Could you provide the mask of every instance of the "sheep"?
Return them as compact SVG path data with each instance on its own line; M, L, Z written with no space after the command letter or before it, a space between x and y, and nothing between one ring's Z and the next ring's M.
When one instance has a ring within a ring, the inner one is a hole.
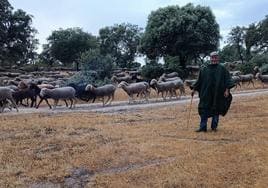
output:
M168 74L164 73L162 75L163 77L168 78L178 77L178 73L177 72L173 72Z
M16 107L16 109L18 113L18 109L13 97L13 92L15 91L11 89L6 87L0 87L0 101L6 102L5 101L5 100L9 100L12 104L15 109Z
M230 71L231 76L237 76L241 75L241 71Z
M160 92L161 94L163 99L165 100L167 95L168 91L170 94L170 99L171 99L173 91L174 86L175 87L173 82L159 82L155 79L152 79L150 83L150 85L157 93L157 95L158 97ZM165 93L166 95L164 95Z
M176 90L179 89L180 91L180 98L182 94L185 95L185 90L183 81L179 78L180 79L174 79L176 80L168 81L174 83L174 88L172 90L175 95L176 99L177 97Z
M62 88L49 89L45 88L41 89L40 93L40 97L41 99L38 104L36 108L38 108L41 102L44 100L46 101L50 109L51 109L51 107L47 100L47 99L51 99L50 98L54 100L54 105L53 109L55 109L57 105L59 100L70 100L71 103L70 108L75 107L76 100L75 95L76 92L74 88L72 87L60 87ZM67 102L66 105L67 107Z
M166 82L173 82L174 84L174 88L172 88L172 92L171 97L174 94L177 99L177 97L176 90L179 89L180 91L180 98L183 93L185 96L185 90L183 82L181 78L179 77L168 78L160 77L159 82L163 81Z
M177 77L168 78L161 76L158 81L160 82L164 81L163 82L177 80L181 80L181 78L176 76Z
M248 86L251 82L254 88L255 88L253 80L254 76L253 74L247 74L245 75L239 75L239 76L241 80L242 84L246 82L248 82Z
M267 84L268 82L268 75L262 75L259 71L256 75L256 79L261 81L263 85L263 89L266 82Z
M7 108L11 111L12 111L12 103L7 99L5 100L0 101L0 113L2 113L6 107Z
M97 88L90 84L88 84L85 89L85 91L93 93L95 97L100 98L103 103L103 106L105 106L105 104L108 104L109 106L114 99L114 95L116 88L114 85L110 84L105 85L100 87L97 87ZM104 100L107 95L108 98L106 102L104 101L106 100Z
M129 103L134 102L133 94L136 94L140 95L141 98L143 94L145 97L145 99L148 103L148 97L150 92L149 89L149 84L146 82L142 82L134 83L130 84L124 81L123 81L119 83L118 88L121 88L128 94L129 98Z
M237 87L237 85L239 85L241 89L241 83L240 85L241 80L240 76L232 76L232 79L235 85L235 90Z
M116 84L121 82L124 81L128 83L132 82L132 76L128 75L127 75L123 77L112 76L111 80L113 83L117 83Z
M19 90L14 92L13 95L13 96L15 100L17 105L18 105L19 101L20 103L21 104L25 106L22 102L24 99L27 99L27 104L28 106L28 99L31 99L31 103L30 107L36 106L36 103L37 97L39 94L41 89L35 84L32 83L26 86L28 87L24 89L19 89Z
M76 91L76 98L77 98L84 101L88 102L90 99L94 99L92 101L93 104L95 102L96 96L95 94L90 91L86 91L85 89L87 85L88 84L79 84L71 83L66 86L68 86L73 87Z
M190 89L196 81L196 79L192 79L194 80L186 80L184 81L185 85L189 87Z
M27 89L28 88L28 84L24 81L20 81L18 84L18 88L21 89Z

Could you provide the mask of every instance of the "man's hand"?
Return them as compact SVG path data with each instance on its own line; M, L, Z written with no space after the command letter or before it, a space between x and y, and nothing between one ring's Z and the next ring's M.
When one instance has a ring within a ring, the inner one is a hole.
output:
M195 91L194 89L191 93L192 98L193 97L195 93Z
M228 98L226 97L228 97L230 93L229 94L229 89L226 89L224 93L224 97Z

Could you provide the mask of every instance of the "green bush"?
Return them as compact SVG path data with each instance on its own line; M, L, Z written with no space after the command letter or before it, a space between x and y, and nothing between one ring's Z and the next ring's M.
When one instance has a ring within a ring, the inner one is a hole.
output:
M268 54L258 54L254 56L249 62L250 63L256 65L260 67L265 64L268 64Z
M162 64L156 63L149 63L145 65L142 68L141 73L142 77L143 77L148 80L155 78L157 78L161 76L164 72L164 68Z
M244 74L254 73L253 72L254 68L256 65L257 64L249 63L246 63L238 65L237 69L238 67L238 71L239 70Z
M79 60L79 64L80 62L82 66L82 71L95 71L97 74L97 80L104 80L105 78L109 78L111 77L111 73L114 66L113 65L113 60L110 56L106 55L101 55L99 50L92 50L82 53L82 54Z

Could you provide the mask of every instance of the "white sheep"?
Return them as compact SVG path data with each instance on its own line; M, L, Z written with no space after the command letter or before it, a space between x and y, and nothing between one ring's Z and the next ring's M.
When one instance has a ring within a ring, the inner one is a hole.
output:
M95 98L100 98L103 103L103 106L105 106L105 104L109 104L109 106L114 99L114 95L116 88L114 85L110 84L105 85L100 87L97 87L97 88L90 84L88 84L85 89L85 91L89 91L95 95L97 97ZM105 100L104 100L106 96L108 97L105 103Z
M161 94L163 99L165 100L168 93L170 93L170 99L171 99L173 91L173 89L175 86L173 82L159 82L155 79L152 79L150 83L150 86L154 89L155 89L157 93L157 97L158 97L160 92Z
M120 83L120 82L124 81L128 83L132 82L132 76L128 75L122 77L112 76L111 81L116 84Z
M163 77L168 78L178 77L178 73L177 72L173 72L168 74L164 73L162 75Z
M268 75L262 75L261 73L257 73L256 75L256 79L261 81L263 85L263 89L264 87L264 86L267 82L268 84Z
M239 75L239 76L241 80L242 84L246 82L248 82L248 86L251 82L254 88L255 86L254 85L253 78L254 80L254 75L252 74L247 74L245 75Z
M13 107L16 108L16 109L18 113L18 109L13 97L13 92L15 91L7 87L0 87L0 101L6 102L5 101L7 100L11 102Z
M148 103L148 97L150 93L149 87L150 88L148 83L146 82L139 82L130 84L124 81L122 81L118 86L118 88L121 88L128 94L129 98L129 103L134 102L134 100L133 95L136 94L140 95L140 98L142 98L142 96L145 96L145 99Z
M75 96L75 92L76 92L74 88L70 87L62 87L60 88L50 89L46 88L42 88L40 92L40 97L41 99L37 107L38 108L40 104L43 100L46 100L47 103L50 108L51 108L50 104L48 103L47 99L53 99L54 101L54 109L55 109L57 105L59 100L64 100L67 106L66 100L70 100L71 103L70 108L75 107L76 100Z

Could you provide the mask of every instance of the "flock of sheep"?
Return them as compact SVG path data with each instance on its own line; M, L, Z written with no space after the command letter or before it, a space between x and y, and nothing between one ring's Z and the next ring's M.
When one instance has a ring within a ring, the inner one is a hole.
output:
M103 106L110 105L114 98L115 92L117 88L123 89L129 97L129 103L134 103L134 97L138 97L142 100L148 101L152 88L157 92L157 98L160 94L165 101L168 95L170 99L173 97L179 98L183 95L185 95L185 86L191 86L196 80L182 80L176 72L165 74L165 73L157 79L153 79L149 82L144 81L139 77L138 72L134 71L127 73L123 72L115 74L110 80L114 83L98 87L91 84L72 84L62 87L56 87L48 83L38 83L34 81L27 82L23 81L17 82L11 82L9 85L0 87L0 112L3 112L5 108L9 108L11 111L13 107L18 111L17 105L21 105L28 106L28 101L32 102L29 106L38 108L41 102L45 101L50 108L52 108L48 100L51 99L54 101L53 109L58 105L59 100L63 100L68 108L74 108L78 99L89 102L91 99L93 103L97 99L102 101ZM241 87L241 83L248 82L249 85L251 82L254 87L253 79L256 78L260 80L263 84L268 82L268 75L263 75L258 72L255 76L252 74L243 75L238 71L231 72L234 82ZM37 98L40 98L38 105L37 103ZM179 91L179 96L177 92L177 91Z

